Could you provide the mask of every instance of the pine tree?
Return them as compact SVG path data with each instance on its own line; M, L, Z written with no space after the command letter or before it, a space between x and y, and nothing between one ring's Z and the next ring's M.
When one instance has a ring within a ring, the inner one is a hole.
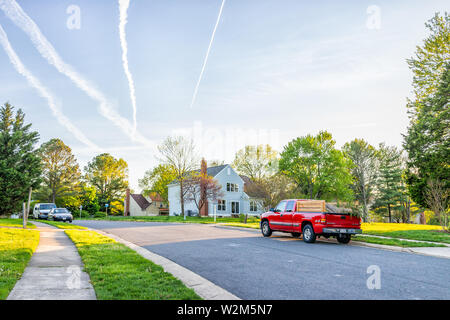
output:
M392 215L394 210L401 210L405 195L405 188L402 179L403 168L402 167L402 153L394 147L390 147L380 144L379 153L379 171L376 184L377 190L374 207L377 211L385 214L387 213L389 218L389 222L392 222Z
M31 124L25 124L25 115L20 108L14 115L14 109L8 102L0 108L0 211L0 215L11 214L21 210L21 205L27 198L30 187L36 188L39 184L41 171L40 160L35 151L34 147L39 138L39 134L35 131L31 131Z

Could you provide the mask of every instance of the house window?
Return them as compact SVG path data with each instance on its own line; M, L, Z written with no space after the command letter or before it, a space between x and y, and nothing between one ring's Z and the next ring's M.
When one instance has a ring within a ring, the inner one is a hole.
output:
M253 200L251 200L250 203L250 212L256 212L258 210L257 207L257 202Z
M231 183L227 183L227 191L230 192L239 192L239 186L236 184Z
M238 214L240 213L239 208L239 202L232 201L231 204L231 213L234 214Z
M224 200L218 200L218 211L225 211L226 209L226 201Z

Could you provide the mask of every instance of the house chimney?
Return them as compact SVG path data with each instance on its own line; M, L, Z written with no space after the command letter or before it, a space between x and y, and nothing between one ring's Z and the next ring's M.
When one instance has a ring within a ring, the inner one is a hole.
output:
M126 192L125 205L124 212L124 216L129 216L130 214L130 189L128 188L127 187Z
M208 203L206 195L206 188L207 168L207 163L204 158L203 158L201 162L201 171L200 190L201 194L200 195L200 202L203 203L200 214L200 216L208 216Z

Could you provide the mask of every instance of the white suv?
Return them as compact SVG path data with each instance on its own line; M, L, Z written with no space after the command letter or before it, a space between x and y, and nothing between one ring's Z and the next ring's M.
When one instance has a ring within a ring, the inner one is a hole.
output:
M33 211L33 215L35 219L46 219L48 218L48 214L52 209L56 208L56 205L53 203L39 203L35 205Z

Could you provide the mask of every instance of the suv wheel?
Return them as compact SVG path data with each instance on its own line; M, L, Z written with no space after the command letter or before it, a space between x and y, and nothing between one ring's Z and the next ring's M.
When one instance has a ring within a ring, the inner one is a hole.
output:
M309 243L314 243L316 239L316 235L314 231L312 226L309 224L308 224L304 226L303 231L303 238L304 242Z
M337 237L337 241L340 243L344 244L348 244L350 241L351 240L351 236L349 235L343 234L339 234Z
M272 233L272 231L270 227L269 222L266 220L267 221L263 221L261 225L261 231L264 237L270 237Z

